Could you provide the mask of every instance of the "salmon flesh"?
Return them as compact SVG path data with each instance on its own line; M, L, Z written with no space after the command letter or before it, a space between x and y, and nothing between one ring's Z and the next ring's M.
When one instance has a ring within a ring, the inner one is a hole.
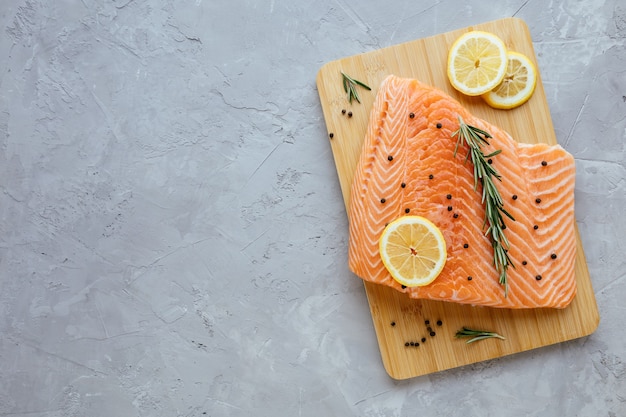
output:
M349 209L349 265L351 270L362 279L393 288L415 298L512 309L549 307L565 308L576 295L575 271L576 243L574 207L575 164L572 155L557 145L519 143L503 130L470 114L461 104L443 92L416 80L389 76L381 84L372 109L365 139L352 184ZM441 230L447 245L447 261L440 275L428 286L405 288L393 279L383 264L379 252L379 238L387 224L404 215L418 215L429 219ZM502 197L504 208L516 221L505 217L505 234L510 244L508 254L513 266L508 268L508 290L506 294L494 264L493 246L484 228L485 211L480 183L476 190L472 162L466 159L468 148L462 144L454 155L457 138L452 135L459 129L459 116L467 124L489 132L492 137L482 151L485 155L501 149L491 162L502 178L494 181Z

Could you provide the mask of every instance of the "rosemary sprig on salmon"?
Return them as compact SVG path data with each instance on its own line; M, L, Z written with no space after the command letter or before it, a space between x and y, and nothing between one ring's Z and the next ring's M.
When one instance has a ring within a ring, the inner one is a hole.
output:
M488 132L466 124L459 115L459 129L452 134L457 140L454 152L455 158L460 145L464 144L469 148L466 157L466 161L471 158L474 175L474 190L477 190L479 181L482 186L482 202L485 206L485 216L483 227L487 227L485 234L489 236L493 247L494 259L494 265L499 275L499 283L505 287L505 298L508 294L507 270L509 266L514 266L508 254L510 244L503 231L506 227L502 213L515 222L515 220L503 207L503 201L499 191L496 187L493 178L501 181L501 177L489 159L499 154L502 150L497 150L487 155L482 152L482 145L489 145L488 139L492 137Z

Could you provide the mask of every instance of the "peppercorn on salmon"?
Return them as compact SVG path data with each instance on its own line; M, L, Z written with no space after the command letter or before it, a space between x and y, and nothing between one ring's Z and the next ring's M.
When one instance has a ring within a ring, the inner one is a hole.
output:
M411 297L485 306L516 309L545 307L565 308L577 294L574 267L576 253L574 202L575 165L573 157L560 146L518 143L503 130L470 114L461 104L443 92L414 80L389 76L381 84L372 109L365 139L351 188L349 211L349 267L361 279L395 288ZM441 230L447 245L447 260L442 272L430 285L406 288L394 280L384 266L379 253L379 239L387 224L404 215L415 215L427 218ZM480 182L475 190L473 163L466 159L468 149L462 143L455 152L457 141L453 134L459 127L459 116L467 124L489 132L492 137L484 148L485 155L500 149L489 161L501 176L501 181L494 181L503 201L504 208L516 221L505 217L504 233L509 243L508 255L512 263L507 272L508 290L506 294L495 267L493 246L484 229L485 213Z

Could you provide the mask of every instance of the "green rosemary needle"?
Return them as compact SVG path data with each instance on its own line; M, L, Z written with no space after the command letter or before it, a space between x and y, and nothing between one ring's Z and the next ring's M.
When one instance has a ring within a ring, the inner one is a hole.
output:
M345 91L348 95L349 102L352 103L353 98L360 103L360 99L356 87L357 85L362 87L369 91L372 89L365 84L357 80L350 77L343 72L341 72L343 80L343 86Z
M506 340L505 338L497 333L493 332L472 329L464 327L462 329L456 332L455 337L457 338L468 337L472 338L466 341L467 344L477 341L489 338L500 338L498 339Z
M455 158L460 144L465 144L469 149L465 161L471 158L474 174L474 190L478 188L478 181L482 186L482 202L485 206L485 216L483 228L487 227L485 232L490 238L493 248L495 269L499 274L499 283L505 287L505 298L508 294L507 270L509 266L515 267L508 254L509 243L503 231L506 228L502 214L514 221L516 220L503 208L503 200L492 178L501 181L501 176L488 161L488 159L499 154L502 150L497 150L487 155L482 152L481 145L489 145L488 139L492 137L488 132L466 124L459 115L459 129L453 133L452 137L458 136L454 152Z

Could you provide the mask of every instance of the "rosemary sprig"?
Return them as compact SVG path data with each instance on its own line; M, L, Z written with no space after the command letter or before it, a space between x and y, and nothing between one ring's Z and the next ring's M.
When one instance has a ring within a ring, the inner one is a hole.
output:
M488 132L466 124L459 115L459 129L453 133L452 137L458 136L454 152L455 158L459 147L463 142L469 149L465 161L470 158L473 165L474 177L474 189L477 190L479 180L482 186L482 197L481 201L485 206L485 216L483 227L487 227L485 234L491 237L494 256L494 266L499 275L499 283L505 287L505 298L508 294L507 270L509 266L515 267L508 254L509 243L503 231L506 227L502 214L514 221L516 220L503 208L503 200L492 178L501 181L501 176L488 161L488 159L499 154L502 150L497 150L487 155L482 152L481 145L489 145L488 139L492 137Z
M360 103L360 99L356 87L357 85L362 87L369 91L372 89L365 84L357 80L350 77L343 72L341 72L343 80L343 86L345 91L348 95L349 102L352 103L353 98Z
M465 327L455 333L456 338L468 337L472 338L466 341L467 344L477 341L489 338L498 338L503 340L507 340L502 336L498 334L498 333L480 330L476 330Z

